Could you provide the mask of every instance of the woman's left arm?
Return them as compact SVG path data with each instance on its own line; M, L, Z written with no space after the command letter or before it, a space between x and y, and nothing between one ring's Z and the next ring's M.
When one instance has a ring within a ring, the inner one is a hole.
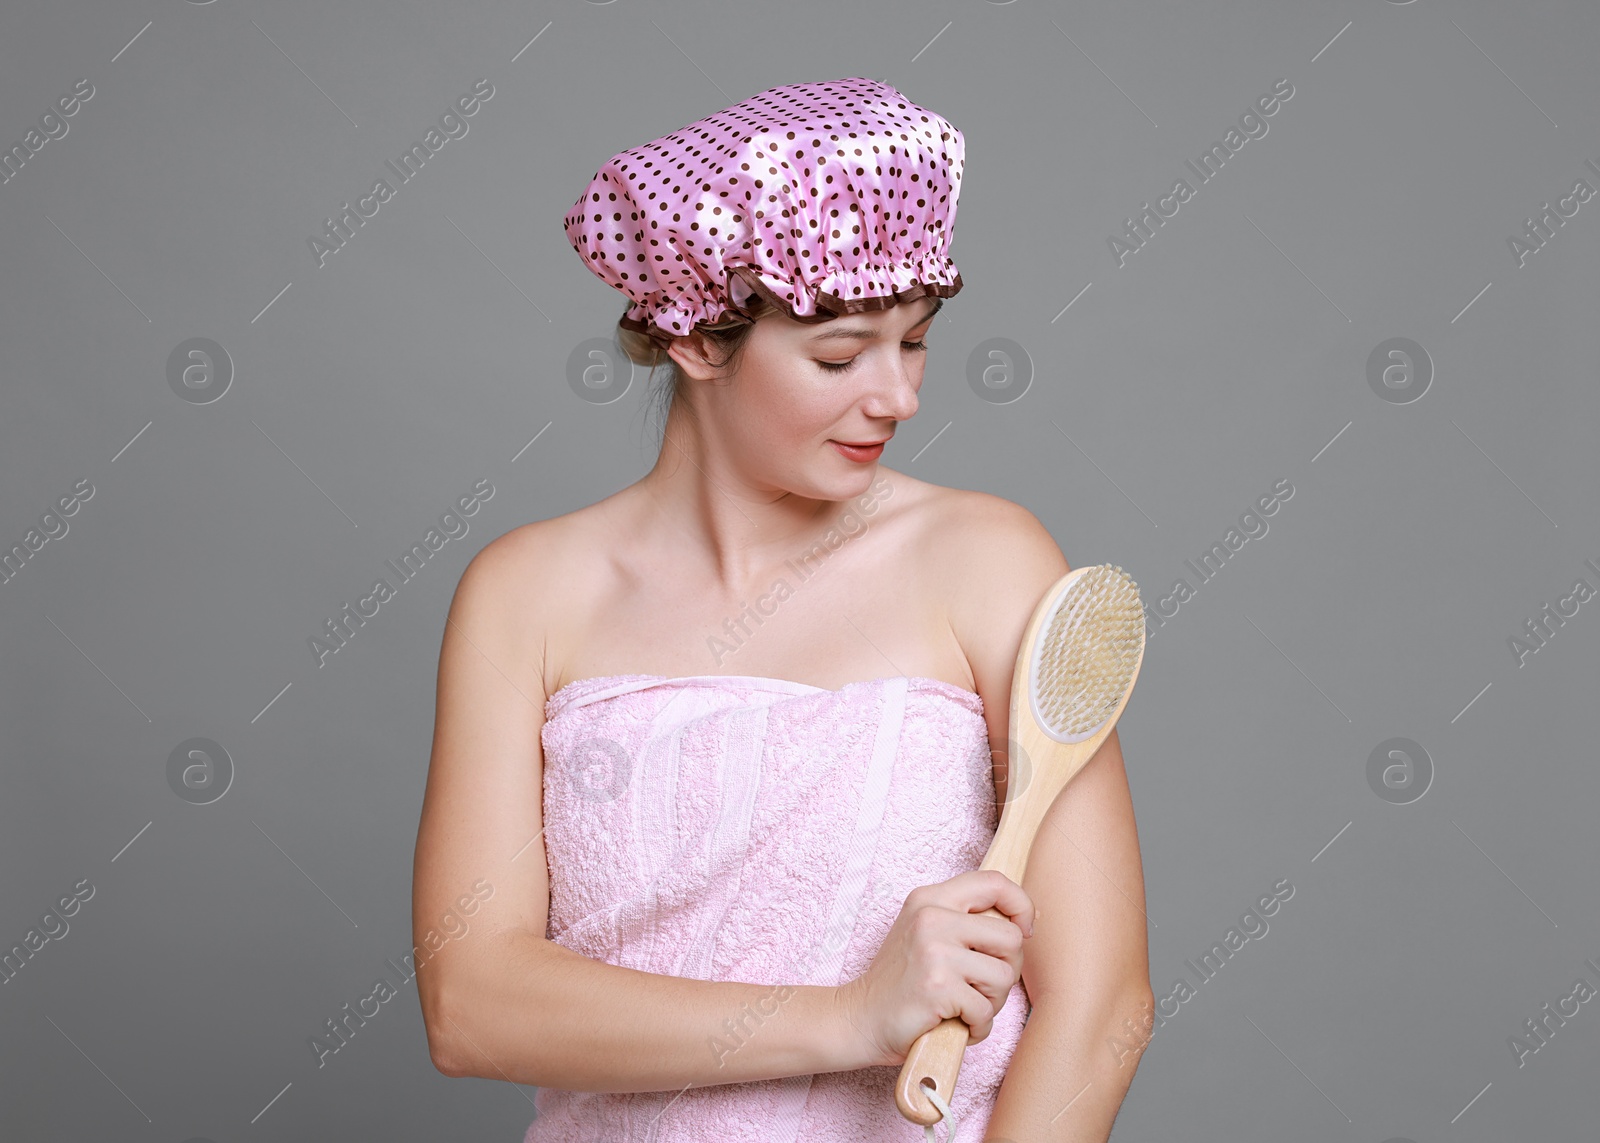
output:
M1149 975L1143 876L1133 809L1116 729L1056 798L1033 843L1023 884L1036 908L1035 936L1025 941L1022 977L1032 1008L996 1100L985 1138L992 1143L1106 1143L1153 1027L1154 1011Z
M1152 1029L1155 1013L1149 975L1143 874L1132 802L1115 728L1088 762L1059 793L1033 839L1022 885L1036 909L1035 936L1024 940L1022 981L1032 1007L995 1102L986 1138L989 1143L1105 1143ZM1020 646L1032 613L1045 592L1070 569L1055 540L1031 512L1009 501L983 493L961 492L946 526L936 531L940 558L925 565L939 568L952 631L966 655L984 705L994 752L996 805L1004 805L1012 772L1001 752L1008 741L1011 691Z

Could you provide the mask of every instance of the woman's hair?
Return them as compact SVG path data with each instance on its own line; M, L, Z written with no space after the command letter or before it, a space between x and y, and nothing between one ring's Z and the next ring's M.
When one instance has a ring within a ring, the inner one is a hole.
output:
M617 339L627 357L635 364L649 367L651 374L650 408L659 414L659 427L662 432L671 409L686 387L688 379L676 362L666 353L666 347L646 334L627 329L618 321ZM698 323L691 332L700 334L709 359L712 348L722 350L721 359L710 362L719 369L728 366L741 351L753 327L753 322L776 310L758 295L749 299L746 306L752 321L743 321L728 315L713 323ZM668 366L668 378L663 382L655 381L655 369L662 365Z

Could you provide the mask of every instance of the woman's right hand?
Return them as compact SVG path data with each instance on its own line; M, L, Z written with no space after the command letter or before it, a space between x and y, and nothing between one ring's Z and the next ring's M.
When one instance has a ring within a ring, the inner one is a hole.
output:
M836 989L842 1014L869 1043L870 1065L902 1065L916 1040L947 1018L958 1016L969 1025L969 1046L985 1039L1022 970L1024 935L1031 936L1034 917L1033 903L1020 885L996 870L973 870L937 884L913 888L867 971ZM996 908L1007 917L983 915L988 908Z

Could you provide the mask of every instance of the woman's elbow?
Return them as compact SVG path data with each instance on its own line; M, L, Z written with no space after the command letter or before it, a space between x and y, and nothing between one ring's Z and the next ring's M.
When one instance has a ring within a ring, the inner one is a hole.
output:
M423 1020L430 1058L436 1070L450 1078L463 1078L473 1073L466 1065L462 1049L463 1032L460 1022L461 1016L455 1006L447 1001L442 981L435 979L425 984L419 973L418 981Z
M1147 979L1129 983L1118 995L1115 1009L1117 1026L1126 1029L1138 1029L1148 1036L1153 1029L1155 1018L1155 995Z
M1119 997L1108 1032L1108 1041L1117 1060L1119 1069L1130 1062L1135 1068L1154 1034L1156 1020L1154 992L1148 981L1132 983Z
M450 1078L466 1078L470 1073L450 1062L435 1045L433 1038L430 1035L430 1056L435 1069L442 1074Z

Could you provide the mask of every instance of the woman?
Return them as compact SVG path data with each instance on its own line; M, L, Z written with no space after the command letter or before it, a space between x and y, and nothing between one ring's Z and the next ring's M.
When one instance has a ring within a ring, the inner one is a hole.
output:
M528 1143L610 1140L912 1140L925 1134L896 1110L891 1087L913 1041L951 1015L970 1024L970 1042L948 1114L964 1140L1106 1140L1153 1019L1136 827L1115 732L1057 800L1037 838L1023 886L979 866L1006 790L1010 685L1024 627L1043 592L1069 569L1054 541L1029 511L992 495L933 486L877 464L881 447L916 411L932 317L962 283L948 252L964 157L961 132L885 83L856 78L776 87L607 162L566 217L568 239L591 270L630 297L620 336L641 363L671 362L673 379L660 459L647 477L585 509L515 529L484 547L462 576L443 637L433 752L415 859L414 926L418 940L459 904L476 908L470 933L431 952L417 976L432 1057L439 1070L539 1086Z

